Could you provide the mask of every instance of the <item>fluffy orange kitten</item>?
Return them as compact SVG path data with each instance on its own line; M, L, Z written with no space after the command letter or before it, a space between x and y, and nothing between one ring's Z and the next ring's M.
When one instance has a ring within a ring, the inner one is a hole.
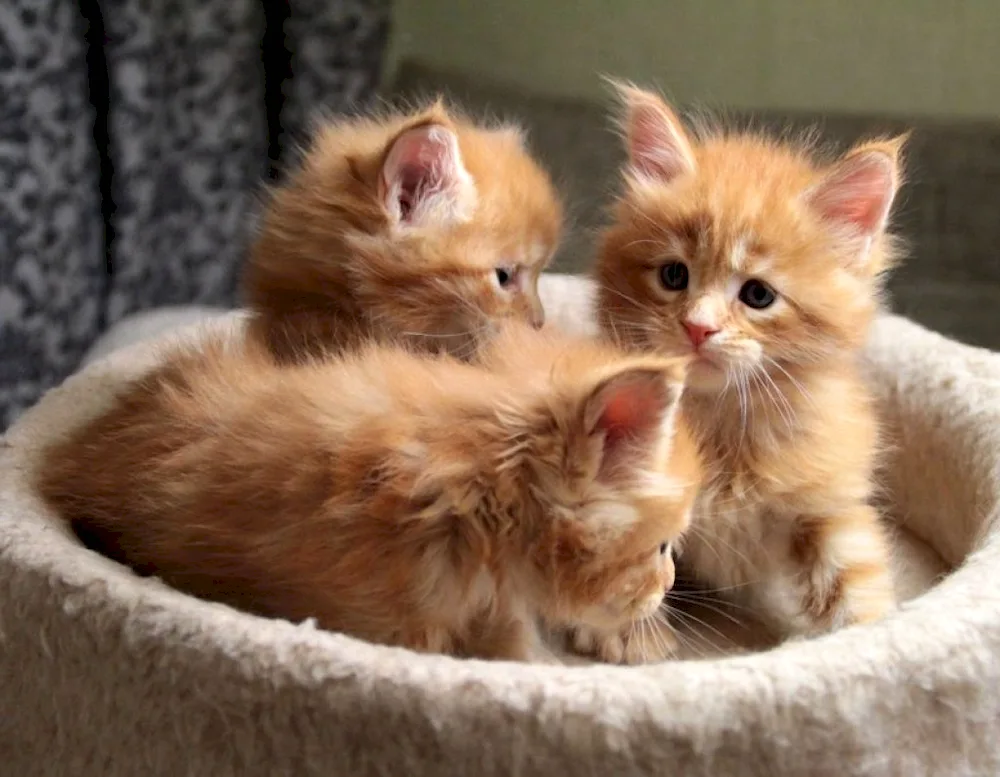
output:
M880 618L894 607L885 537L871 499L879 435L871 397L859 367L858 352L880 307L883 274L896 260L895 244L885 227L899 182L902 138L862 143L835 160L821 161L808 148L751 134L689 133L664 101L653 93L623 86L628 161L613 224L604 234L597 268L600 324L605 331L636 350L694 357L682 411L698 438L706 461L706 480L679 563L701 582L741 597L787 634L808 634Z
M245 296L258 315L252 331L283 361L355 343L366 337L408 342L417 347L466 355L473 349L476 334L489 333L496 321L513 317L541 327L545 316L536 289L538 276L556 248L561 228L561 206L547 174L531 159L518 127L479 127L438 103L409 115L337 120L321 128L298 170L270 197L245 275Z
M503 328L480 366L386 346L368 346L337 359L286 366L275 363L257 342L177 353L165 367L127 389L109 411L48 452L39 490L91 546L145 574L155 574L182 591L264 615L299 620L314 617L321 627L416 650L495 658L551 660L537 625L586 625L608 632L654 614L674 578L670 546L687 525L699 467L694 447L675 422L684 372L677 360L633 355L520 327Z

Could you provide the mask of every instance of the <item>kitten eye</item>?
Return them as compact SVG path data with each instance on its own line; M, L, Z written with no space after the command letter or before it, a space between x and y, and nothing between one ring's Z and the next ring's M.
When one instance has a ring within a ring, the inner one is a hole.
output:
M663 556L667 555L670 550L670 543L665 543L660 544L659 551L660 555Z
M689 275L687 266L683 262L677 261L672 261L661 266L659 274L661 284L668 290L679 291L687 288L688 284Z
M494 270L497 283L501 288L507 288L513 283L516 273L516 269L512 267L498 267Z
M776 301L777 295L771 288L761 281L755 279L751 279L744 283L739 292L739 300L752 309L765 309L771 305Z

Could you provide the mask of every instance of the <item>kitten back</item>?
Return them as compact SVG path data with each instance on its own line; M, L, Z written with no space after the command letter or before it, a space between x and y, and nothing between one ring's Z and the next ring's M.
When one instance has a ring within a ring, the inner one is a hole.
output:
M684 531L695 489L696 453L685 449L676 414L684 368L670 360L623 356L608 347L531 331L500 335L481 365L374 343L335 358L279 366L258 343L207 342L200 350L177 350L163 367L124 389L112 409L46 453L39 491L84 536L97 537L114 558L186 592L264 615L299 620L314 616L322 626L380 642L485 656L489 648L476 644L476 630L495 608L564 620L632 617L673 579L658 548ZM520 368L503 350L516 343L522 353Z

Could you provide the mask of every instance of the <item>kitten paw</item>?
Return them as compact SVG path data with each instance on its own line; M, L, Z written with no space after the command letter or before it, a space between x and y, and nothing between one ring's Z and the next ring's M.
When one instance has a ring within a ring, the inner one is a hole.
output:
M640 630L634 630L628 633L603 633L584 627L576 629L573 635L573 648L582 654L594 656L604 663L633 665L663 661L675 656L677 644L675 636L669 627L656 623L652 623Z
M865 506L848 513L839 520L825 522L820 541L810 536L808 523L798 535L798 550L810 546L803 539L812 542L812 552L804 555L805 567L802 571L801 612L811 631L821 632L852 625L874 622L891 613L896 607L894 585L888 562L888 549L879 529L877 513Z

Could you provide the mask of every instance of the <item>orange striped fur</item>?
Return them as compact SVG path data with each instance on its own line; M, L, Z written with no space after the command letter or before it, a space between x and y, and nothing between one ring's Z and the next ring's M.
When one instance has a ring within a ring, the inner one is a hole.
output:
M707 477L679 563L702 583L744 600L785 633L806 634L878 619L895 606L886 542L878 513L870 505L879 441L877 420L858 356L880 304L883 274L896 262L896 244L885 228L900 176L901 138L860 144L841 157L824 159L805 144L777 141L749 133L690 132L659 95L622 85L624 133L629 152L624 189L616 205L613 224L604 232L596 268L600 322L606 334L636 351L694 357L682 410L705 455Z
M269 198L244 277L245 295L256 316L251 332L284 362L374 338L466 356L473 350L478 335L489 335L498 321L513 318L541 325L544 315L536 288L538 276L555 251L561 231L562 207L547 174L532 160L518 127L476 125L439 102L411 113L337 120L320 127L300 166Z
M698 455L677 416L684 372L682 360L642 355L626 356L607 346L512 325L503 328L475 364L373 344L339 357L279 366L255 339L239 345L216 343L174 353L163 367L125 390L110 410L46 453L38 490L93 548L191 594L263 615L298 620L314 617L321 627L416 650L493 658L555 661L542 639L538 621L557 627L587 625L609 632L655 613L674 576L669 546L687 527L700 473Z

